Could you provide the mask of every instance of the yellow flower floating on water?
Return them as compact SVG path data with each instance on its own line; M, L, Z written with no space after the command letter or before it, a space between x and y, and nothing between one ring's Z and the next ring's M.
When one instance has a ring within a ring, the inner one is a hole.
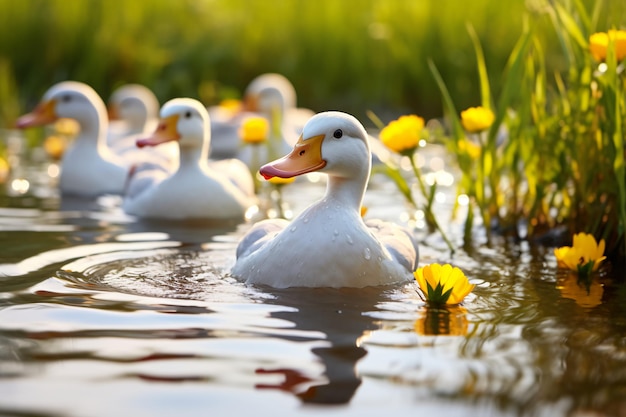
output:
M461 112L461 123L466 130L471 133L475 133L483 131L489 128L493 124L495 117L492 111L487 108L478 106L480 107L471 107Z
M578 272L581 275L586 276L591 272L597 270L600 264L606 257L604 256L605 242L603 239L598 243L593 235L584 233L579 233L574 235L573 240L573 246L556 248L554 252L559 266Z
M383 144L390 149L398 153L404 153L412 151L417 147L421 138L421 134L424 127L424 119L415 115L405 115L391 122L381 130L380 137Z
M434 304L459 304L474 289L475 285L469 283L468 279L460 269L449 264L440 265L435 263L418 268L414 273L415 278L422 292L425 296L426 300Z
M591 53L596 60L600 62L606 60L609 41L612 40L614 45L617 59L617 61L623 60L626 56L626 31L622 30L610 30L607 32L601 32L592 34L589 39L589 47Z
M265 142L267 140L269 133L269 123L265 118L261 117L250 117L244 121L239 133L241 138L245 143L252 144L257 144Z

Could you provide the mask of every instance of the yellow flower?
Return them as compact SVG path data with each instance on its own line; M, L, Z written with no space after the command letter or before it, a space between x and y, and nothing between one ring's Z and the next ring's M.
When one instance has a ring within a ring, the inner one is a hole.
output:
M63 136L55 135L51 135L46 138L43 145L46 152L52 159L57 160L61 159L64 153L67 146L67 140Z
M219 103L219 107L223 108L223 109L232 113L236 113L240 111L242 107L242 103L241 100L235 99L224 99Z
M415 115L405 115L389 123L380 133L381 140L385 146L398 153L402 153L414 150L418 145L421 138L421 133L424 127L424 119Z
M465 138L461 138L458 143L458 147L460 151L465 153L472 159L478 159L480 155L481 149L479 145Z
M73 119L65 118L60 118L55 122L54 127L55 132L61 135L72 137L77 135L80 129L80 127L77 121Z
M473 289L475 285L469 283L468 279L460 269L449 264L442 265L434 263L417 269L414 273L415 278L422 292L428 301L437 304L459 304Z
M269 123L265 118L261 117L250 117L244 121L239 133L242 140L247 143L252 144L256 144L264 142L267 140L269 132Z
M600 62L606 60L608 46L611 39L615 45L615 49L617 60L620 61L626 57L626 31L622 30L610 30L607 32L603 32L595 33L589 37L589 43L590 52L596 60Z
M466 130L471 133L481 132L487 129L493 124L495 117L493 113L490 109L478 106L480 107L471 107L461 112L461 123Z
M7 160L2 157L0 157L0 184L3 184L9 176L10 168L9 164L8 164Z
M606 257L604 256L605 242L603 239L597 244L594 235L583 233L574 234L572 247L565 247L555 248L554 253L559 266L565 268L578 272L580 274L588 274L589 272L597 270L600 264Z

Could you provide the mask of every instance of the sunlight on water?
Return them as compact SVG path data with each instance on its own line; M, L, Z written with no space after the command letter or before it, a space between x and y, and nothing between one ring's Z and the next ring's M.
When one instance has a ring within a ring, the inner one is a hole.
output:
M28 194L5 199L7 207L0 208L0 236L4 250L0 263L0 394L0 415L103 416L120 415L153 416L255 413L270 409L272 417L301 414L354 416L434 414L449 416L519 416L619 415L626 410L626 293L603 274L590 292L582 289L566 275L558 274L551 248L498 239L490 246L465 247L450 257L440 236L415 228L421 242L420 263L452 263L460 267L477 287L461 306L431 308L421 300L415 283L387 288L278 290L248 286L229 276L237 243L250 224L220 228L139 222L119 211L119 198L107 196L90 203L33 197ZM387 179L375 175L364 198L368 216L406 223L424 221L424 213L411 213ZM313 181L285 188L285 199L296 214L323 195L323 186ZM454 190L441 183L443 213L452 208ZM441 161L434 161L429 178L446 183ZM445 223L452 230L459 230L463 219ZM459 234L451 234L460 245Z

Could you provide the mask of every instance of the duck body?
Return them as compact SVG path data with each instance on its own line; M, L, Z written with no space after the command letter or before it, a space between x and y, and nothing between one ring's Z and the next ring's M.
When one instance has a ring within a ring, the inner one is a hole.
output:
M128 172L128 167L124 160L112 152L106 144L106 108L101 98L91 87L83 83L71 81L65 81L52 86L44 95L39 105L31 112L19 118L16 124L18 128L24 128L49 124L60 118L71 118L78 122L80 129L77 137L62 158L59 188L62 194L89 197L104 194L119 194L123 192Z
M273 176L288 177L314 171L325 172L329 177L325 196L305 210L290 223L285 221L265 220L254 225L238 244L236 261L231 271L232 275L251 284L267 285L278 288L293 287L361 287L393 284L411 280L418 260L417 244L409 231L391 223L375 220L370 226L364 222L360 214L361 203L371 168L371 158L367 136L363 127L354 117L341 112L325 112L312 117L305 126L301 137L290 154L261 168L261 174L268 178Z
M345 208L335 204L326 198L307 209L290 223L281 228L276 227L276 222L269 220L262 221L256 226L257 240L250 242L249 248L238 253L238 259L232 275L244 278L247 283L267 285L275 288L294 287L359 287L387 285L412 279L411 271L396 260L356 212L346 212ZM255 235L254 227L250 232Z
M106 148L100 149L95 148L87 141L79 139L65 152L62 158L59 182L59 188L62 194L66 195L90 197L106 194L122 194L129 170L124 160L120 158Z
M193 220L242 219L248 207L255 202L253 182L247 166L239 161L221 161L214 163L209 162L207 156L210 142L209 117L205 108L196 100L183 98L168 101L161 110L161 120L154 134L150 137L138 140L138 146L154 146L173 141L178 144L180 157L177 169L172 173L150 167L144 170L140 165L131 177L123 203L123 208L126 213L144 218L171 220Z
M185 166L182 161L180 168L170 176L159 170L153 170L143 171L151 178L146 180L145 175L139 174L128 186L135 190L128 192L124 199L123 208L126 213L143 218L173 220L243 219L246 210L250 204L251 196L245 193L233 182L229 179L221 178L222 174L209 167ZM136 186L140 182L144 182L144 186Z

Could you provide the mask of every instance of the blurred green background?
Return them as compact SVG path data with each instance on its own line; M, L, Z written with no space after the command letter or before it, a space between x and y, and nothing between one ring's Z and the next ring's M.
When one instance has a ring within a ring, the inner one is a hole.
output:
M68 79L83 81L94 87L106 100L114 88L128 82L142 83L153 89L161 101L180 96L196 97L209 105L229 97L238 97L251 79L264 72L278 72L287 76L297 88L299 105L318 111L334 109L353 113L365 121L365 110L372 110L383 117L410 112L429 118L442 115L440 95L427 65L427 58L432 59L442 74L459 109L480 104L480 98L474 51L466 27L467 23L473 25L482 43L495 94L499 87L499 77L524 23L544 26L539 35L545 37L548 67L561 71L565 69L558 42L552 31L543 0L133 0L0 0L0 124L7 126L23 111L30 110L50 85ZM598 28L605 30L624 21L626 1L607 0L598 17ZM595 0L571 0L590 9Z

